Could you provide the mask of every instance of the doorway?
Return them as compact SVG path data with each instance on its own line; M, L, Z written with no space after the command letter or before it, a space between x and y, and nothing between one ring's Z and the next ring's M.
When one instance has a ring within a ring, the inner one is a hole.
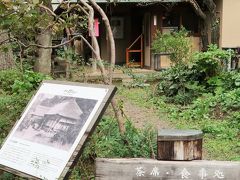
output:
M131 15L131 33L130 35L129 44L126 50L126 62L127 66L132 67L143 67L143 54L144 50L143 45L143 15L133 10L134 14Z

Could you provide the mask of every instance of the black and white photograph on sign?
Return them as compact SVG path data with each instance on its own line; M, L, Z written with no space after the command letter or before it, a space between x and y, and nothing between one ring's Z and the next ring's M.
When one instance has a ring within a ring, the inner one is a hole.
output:
M25 117L15 132L13 136L33 142L49 146L67 151L69 150L75 141L85 123L96 104L97 100L88 99L72 97L58 95L54 95L42 93L37 96L36 100L28 111Z

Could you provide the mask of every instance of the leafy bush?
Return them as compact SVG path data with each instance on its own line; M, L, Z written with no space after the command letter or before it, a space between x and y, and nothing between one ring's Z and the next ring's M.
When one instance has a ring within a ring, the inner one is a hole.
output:
M205 159L218 160L239 160L240 145L239 141L240 129L239 125L240 119L240 111L236 111L228 110L227 113L222 111L220 94L208 93L204 93L193 101L191 104L184 106L176 104L166 102L166 97L160 96L154 96L152 92L152 87L143 88L135 88L130 92L128 88L123 95L132 100L137 104L141 105L148 108L155 109L159 114L159 118L163 121L172 122L170 123L174 128L183 129L196 129L204 131L204 142L203 146L205 154ZM217 114L218 110L220 112L218 116Z
M130 121L127 121L125 125L126 131L125 135L121 136L119 132L118 125L116 120L110 117L103 117L103 118L97 127L92 136L86 145L82 154L81 159L78 164L74 171L73 177L78 177L78 179L91 179L94 175L94 170L92 166L93 162L96 157L108 158L127 157L143 157L147 158L152 157L151 151L156 152L156 135L152 129L146 128L142 130L134 127Z
M24 108L27 104L33 94L33 92L29 92L27 93L23 93L11 95L5 95L7 94L0 95L0 133L0 144L2 143L2 139L5 138L8 133L10 129L14 124L16 120L20 117L20 115L24 109Z
M173 63L178 64L182 64L190 59L191 49L191 45L189 39L187 38L188 36L188 32L183 28L179 29L181 30L175 32L175 31L171 33L166 33L162 34L159 30L156 34L154 40L152 44L152 49L153 49L155 53L162 53L160 52L170 53L170 59Z
M218 49L216 45L210 45L207 52L199 52L195 54L191 65L178 64L173 67L162 73L162 77L157 87L157 95L163 95L167 97L166 99L170 102L181 104L187 104L191 103L194 99L200 95L205 92L220 94L226 90L230 90L236 88L240 86L240 73L236 72L231 72L231 73L223 71L223 62L225 62L229 59L231 52L225 51Z
M6 70L0 71L0 90L9 92L12 91L12 86L16 80L20 80L22 78L22 74L19 70L13 69L9 70Z
M48 78L47 76L37 73L30 71L26 71L23 73L18 70L14 69L16 70L11 70L1 71L0 74L0 133L1 131L0 138L0 145L2 140L6 135L15 122L19 117L27 103L33 94L35 89L36 89L43 79Z
M2 71L0 73L0 90L10 94L12 93L29 92L35 90L40 84L44 79L51 79L50 77L42 74L31 71L26 71L23 73L20 71L16 69L12 70L8 70Z
M50 77L40 73L38 73L31 71L25 71L22 77L23 78L19 80L15 80L13 85L12 86L12 90L14 93L18 93L22 91L26 92L31 91L36 89L44 79L51 79Z
M200 95L203 91L203 87L200 86L198 81L197 78L195 70L189 68L189 67L183 65L179 65L171 68L162 73L162 78L159 83L156 90L156 94L159 95L164 95L166 96L168 101L171 102L182 104L190 103L195 98Z
M16 178L17 177L12 174L7 172L3 172L3 173L4 174L0 175L0 179L5 180L15 180Z
M239 111L240 109L240 88L236 88L238 89L235 89L231 91L229 91L220 95L219 96L219 100L223 110L224 111L228 112L230 110L235 111Z
M70 49L58 49L57 51L58 59L61 60L65 60L71 63L72 64L76 64L83 65L85 64L84 60L81 56L77 55L73 49L69 48Z
M208 90L213 93L218 94L220 94L226 91L232 90L240 87L240 73L236 71L232 71L228 72L223 72L221 73L217 76L212 77L207 80L207 90Z
M215 95L211 93L204 94L198 98L194 100L193 101L189 106L185 107L178 112L177 113L175 117L178 117L187 120L200 120L219 119L223 119L227 116L233 116L232 114L239 111L240 109L240 99L239 101L240 93L240 88L234 90L225 92L221 94L217 94Z
M116 157L151 157L151 153L152 151L151 146L156 150L156 141L154 137L154 133L151 129L147 128L143 130L139 130L134 127L130 121L127 121L125 126L126 128L126 134L122 137L119 132L117 121L115 119L108 117L104 117L99 124L85 150L85 155L92 157L92 158L97 157L109 157L107 158Z
M230 121L219 121L215 122L207 121L202 126L202 131L205 133L212 135L212 136L224 139L232 139L237 138L238 133L239 131L236 127L232 127Z
M231 52L219 49L217 46L218 45L213 45L209 45L208 51L204 52L199 52L194 54L192 63L193 68L197 70L205 79L218 75L223 71L224 64L228 64L227 63L231 56L232 55Z
M177 117L182 119L190 121L193 120L199 121L202 120L209 120L211 117L212 112L217 102L216 103L216 98L211 94L202 94L204 95L200 97L193 101L192 104L179 111L175 116L177 119Z
M227 119L231 122L231 126L237 128L238 128L239 134L240 132L240 112L233 112L229 118Z

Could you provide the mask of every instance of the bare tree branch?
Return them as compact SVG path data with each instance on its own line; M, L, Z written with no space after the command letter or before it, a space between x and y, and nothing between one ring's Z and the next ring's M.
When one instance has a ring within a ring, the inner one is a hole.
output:
M115 42L114 40L112 31L108 18L105 13L99 5L93 0L89 0L89 1L93 6L100 14L101 15L105 25L105 27L107 31L108 38L110 42L110 55L111 53L110 59L109 76L109 80L110 84L112 83L113 73L113 69L115 65Z
M95 35L93 27L94 14L93 14L94 12L91 6L88 5L85 1L86 0L80 0L81 3L88 8L89 12L89 17L88 15L89 21L88 23L89 27L89 32L92 39L93 45L96 51L99 52L97 59L99 63L98 64L100 68L101 73L103 77L103 81L105 84L109 84L109 81L108 83L107 79L105 72L105 69L102 63L100 55L99 46L96 38ZM115 117L117 120L120 134L123 135L124 135L125 131L124 120L121 114L121 112L114 98L113 100L112 98L111 103L112 107L115 115ZM113 38L113 36L111 32L109 33L108 31L108 37L110 34L111 38ZM115 54L114 52L114 56L112 56L115 62ZM115 52L115 43L113 47L114 49ZM103 18L107 18L106 16L102 16ZM109 21L107 27L110 26ZM114 43L114 40L113 41Z
M71 10L76 8L77 7L81 9L84 13L84 14L88 16L89 15L87 11L81 6L78 4L73 4L66 10L68 11L64 12L64 14L69 13Z
M50 24L42 31L43 33L49 29L54 27L53 26L57 24L59 22L56 21Z
M96 53L96 51L95 50L86 39L87 38L85 38L81 35L76 35L69 40L63 43L57 45L51 46L45 46L38 44L31 44L27 45L22 42L19 40L13 37L10 38L5 40L6 41L12 40L17 42L19 44L25 48L28 48L33 46L46 49L55 48L62 46L69 43L70 42L79 37L82 39L93 52L95 55ZM0 45L4 43L2 42L1 42Z
M49 49L52 48L56 48L62 46L71 42L75 39L79 37L81 38L92 51L95 56L98 56L98 54L91 44L83 36L79 34L76 34L76 35L67 41L63 43L53 46L45 46L38 44L31 44L27 45L22 42L16 38L11 37L11 38L6 39L0 42L0 46L1 45L5 43L10 40L16 41L19 44L25 48L29 48L29 47L33 46L41 48ZM42 4L39 4L39 8L40 7L44 9L49 12L52 16L57 17L55 18L59 20L63 23L65 23L65 20L56 15L51 9L47 7ZM82 11L87 15L89 15L87 11L82 7L78 4L77 4L70 8L71 9L78 7L81 8ZM47 27L50 27L55 24L52 24ZM1 34L5 33L7 32L1 32Z
M84 42L85 42L95 55L97 54L97 53L90 43L86 40L88 39L85 39L82 35L81 37Z
M39 8L40 7L44 9L49 12L52 16L56 17L56 19L61 21L63 24L65 21L54 13L51 9L47 7L42 4L39 4Z
M0 35L4 34L9 33L9 30L6 31L5 29L4 31L0 32Z
M81 6L79 4L75 4L77 5L73 5L80 8L85 14L85 15L89 16L88 12Z
M109 83L107 79L104 66L102 62L102 60L100 54L100 50L98 42L95 36L94 27L93 28L94 18L94 11L92 7L87 3L86 4L85 0L79 0L79 2L83 4L88 10L89 11L88 20L88 28L90 36L92 40L92 45L94 48L96 52L95 57L98 62L97 64L98 64L100 70L103 77L103 80L105 84L107 84Z
M201 9L199 5L196 1L197 0L184 0L187 2L191 4L194 9L194 10L198 16L199 16L203 19L205 20L206 19L206 15L205 14Z
M88 8L89 12L88 19L88 28L90 36L92 39L93 46L98 55L97 55L96 59L101 59L100 52L100 50L97 39L96 39L93 25L94 23L94 11L92 7L87 3L86 4L85 0L80 0L79 2L83 4L84 6Z
M206 15L202 10L198 3L197 4L196 0L183 0L186 2L190 3L194 9L195 13L199 16L204 20L206 19Z
M11 39L9 38L7 39L6 39L0 42L0 46L6 43ZM3 34L2 32L0 35Z
M216 5L214 1L212 0L203 0L203 2L207 7L209 11L212 15L216 15Z

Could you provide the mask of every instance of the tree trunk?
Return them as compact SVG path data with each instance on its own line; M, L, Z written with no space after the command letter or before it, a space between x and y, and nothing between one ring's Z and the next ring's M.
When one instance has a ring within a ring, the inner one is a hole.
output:
M214 1L212 0L204 0L203 2L207 8L209 13L208 15L210 24L211 26L211 43L219 45L219 36L220 34L218 21L216 11L216 5Z
M51 57L52 49L50 48L38 48L37 52L38 56L35 63L35 71L40 72L46 74L50 74L51 72ZM52 34L51 30L46 30L41 34L37 35L37 44L39 44L45 46L52 46Z
M209 41L208 34L209 36L209 28L211 25L211 28L216 21L216 5L213 0L203 0L200 5L196 0L186 0L184 1L190 3L192 7L193 7L195 12L201 19L200 24L201 30L200 30L202 42L202 50L205 51L208 49ZM202 11L203 7L201 6L205 6L207 8L207 12L204 12ZM210 26L209 24L210 21Z
M202 50L205 51L208 49L209 42L210 43L217 43L215 42L210 40L210 42L209 41L209 34L210 32L212 36L213 34L214 28L214 24L215 24L217 19L216 16L216 5L213 0L203 0L203 4L206 6L207 10L206 15L208 18L204 19L201 25L202 29L201 31L202 43L203 47ZM210 26L210 30L209 28Z
M52 48L38 48L37 53L37 58L35 62L35 68L34 66L35 71L45 74L50 74L51 72L51 60ZM50 28L46 29L46 27L41 27L40 29L40 33L36 36L37 44L39 44L45 46L52 46L52 31ZM44 2L43 0L43 5L52 10L51 0L45 0ZM44 13L49 15L50 16L49 12L42 8L40 8L40 13L44 14ZM51 23L50 21L49 23Z
M208 21L206 20L201 20L200 23L201 29L200 31L202 43L202 51L207 51L209 45L208 30L208 26L209 28L208 23Z
M3 44L0 48L0 70L9 69L15 67L15 64L13 58L13 54L11 45L6 41L7 42ZM0 41L3 42L8 39L8 34L1 31L0 32Z
M219 21L220 23L220 18L216 18L214 26L212 27L211 40L212 43L217 45L219 48L220 33L220 28Z

